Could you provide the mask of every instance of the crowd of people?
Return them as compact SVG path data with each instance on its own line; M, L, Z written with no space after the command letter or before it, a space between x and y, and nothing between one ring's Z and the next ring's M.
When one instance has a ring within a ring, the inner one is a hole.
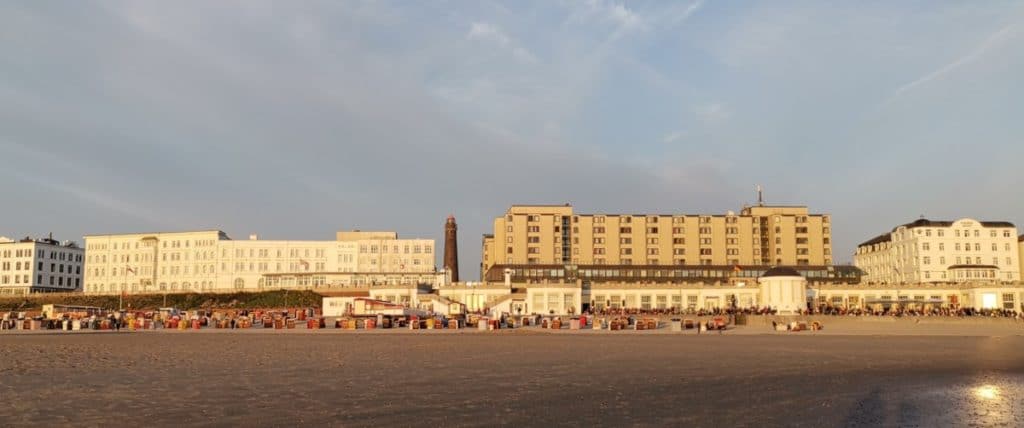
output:
M945 316L950 317L983 317L1024 319L1024 312L1012 309L990 309L958 308L934 306L925 307L892 305L888 306L876 305L870 308L850 308L825 304L816 306L810 305L798 315L862 316L921 317ZM739 314L750 315L778 315L777 309L769 307L718 308L704 309L685 308L681 309L675 308L653 309L610 307L603 307L589 310L586 314L604 316L668 316L685 315L700 316L735 315Z
M812 315L859 316L923 317L936 317L940 316L951 317L983 317L1024 319L1024 312L1011 309L988 309L960 308L933 306L924 307L891 305L887 307L880 305L868 309L860 308L849 308L824 304L816 306L810 306L805 314Z

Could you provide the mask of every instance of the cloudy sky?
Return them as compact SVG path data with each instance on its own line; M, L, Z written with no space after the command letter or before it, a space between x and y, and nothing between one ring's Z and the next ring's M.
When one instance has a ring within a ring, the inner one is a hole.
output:
M769 203L802 204L833 215L837 262L850 262L855 244L922 215L939 220L966 217L1024 223L1024 139L1024 4L1018 1L951 2L703 1L300 1L22 1L0 2L0 236L54 235L79 240L83 234L218 228L239 239L256 232L269 239L332 239L335 229L395 229L403 236L441 239L444 219L450 212L459 218L462 268L467 278L476 277L481 233L512 203L572 203L579 212L725 213L755 200L754 185L764 184Z

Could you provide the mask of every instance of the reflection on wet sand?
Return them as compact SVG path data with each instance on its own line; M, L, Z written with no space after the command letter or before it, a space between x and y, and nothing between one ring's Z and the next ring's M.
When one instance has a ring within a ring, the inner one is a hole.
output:
M991 385L984 385L973 390L975 396L983 400L995 400L999 398L999 388L995 386Z

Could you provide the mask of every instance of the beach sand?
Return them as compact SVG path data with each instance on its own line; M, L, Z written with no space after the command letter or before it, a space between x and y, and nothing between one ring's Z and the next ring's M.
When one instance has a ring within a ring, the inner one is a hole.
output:
M303 425L358 426L628 425L644 426L1024 426L1024 338L1017 336L991 337L943 336L856 336L793 334L749 335L641 334L633 333L562 334L524 330L485 333L397 332L365 334L336 331L232 331L17 334L0 333L0 418L5 426L100 425L110 424L216 426L294 426Z

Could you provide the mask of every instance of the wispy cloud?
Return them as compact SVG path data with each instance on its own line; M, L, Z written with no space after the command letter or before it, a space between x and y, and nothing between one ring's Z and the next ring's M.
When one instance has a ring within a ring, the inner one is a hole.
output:
M687 20L703 6L705 0L697 0L692 3L688 6L680 13L671 18L672 25L677 25Z
M504 48L509 49L516 58L528 62L536 62L537 60L534 54L516 42L503 31L494 25L486 22L472 22L466 36L467 39L495 43Z
M693 110L696 117L701 123L710 124L720 122L726 120L732 115L724 104L718 102L695 107Z
M682 131L677 130L669 133L662 137L661 141L666 144L673 143L682 139L686 134Z
M896 89L882 104L887 104L906 93L918 87L940 78L950 73L963 66L979 60L989 51L1015 36L1018 25L1015 22L1002 28L993 33L967 53L929 73L915 80L905 84Z

